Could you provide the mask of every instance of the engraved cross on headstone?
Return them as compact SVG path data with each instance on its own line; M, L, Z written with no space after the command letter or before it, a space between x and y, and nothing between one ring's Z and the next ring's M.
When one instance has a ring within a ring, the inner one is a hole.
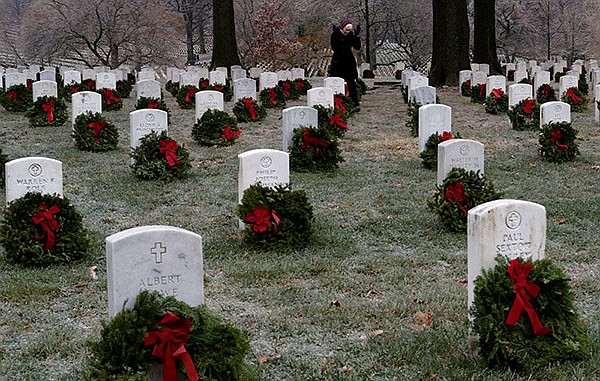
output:
M155 255L155 263L162 263L162 255L166 253L167 250L166 247L163 247L161 242L155 242L154 247L151 248L151 254Z

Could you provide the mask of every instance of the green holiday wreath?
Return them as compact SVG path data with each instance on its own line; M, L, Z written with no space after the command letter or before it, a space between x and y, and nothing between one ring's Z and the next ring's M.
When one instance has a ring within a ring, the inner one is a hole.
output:
M573 128L570 122L552 122L542 126L539 138L539 143L541 147L539 151L541 157L551 162L559 163L574 160L576 156L580 154L576 139L578 131Z
M58 127L63 125L69 118L66 105L63 99L60 98L43 96L37 99L26 113L26 115L29 119L29 125L33 127L42 127L49 126Z
M408 118L405 124L406 127L410 129L410 133L412 137L417 137L419 128L419 109L421 106L421 104L417 102L408 102L407 112Z
M232 110L238 121L239 122L254 122L259 121L265 118L267 113L265 107L256 102L253 98L242 98L237 101L234 105Z
M271 88L267 88L260 91L259 96L259 100L261 105L266 108L284 108L286 105L286 98L284 92L282 88L278 86Z
M580 74L578 82L578 88L581 92L583 94L587 96L589 93L589 85L587 81L585 73L581 73L583 74Z
M470 95L472 104L473 103L478 103L482 104L485 102L486 98L486 84L478 84L471 87Z
M437 170L438 144L448 140L461 138L460 134L457 133L453 134L444 130L442 134L433 133L428 139L425 145L425 149L420 153L420 158L422 159L422 163L425 168L430 169Z
M199 91L208 90L212 89L212 87L210 84L209 79L204 78L200 78L199 81L198 87Z
M337 137L326 129L309 127L301 127L294 130L293 139L293 144L289 147L290 157L290 166L292 170L301 172L330 171L337 169L338 163L343 161L339 148Z
M310 243L313 232L313 207L308 201L306 193L302 190L292 191L288 185L278 185L273 188L265 187L258 183L251 186L244 191L241 203L236 209L237 215L246 224L243 233L245 242L254 247L262 249L283 250L293 250L303 248Z
M517 258L510 261L506 257L498 256L496 267L483 272L474 282L474 301L470 311L473 317L473 328L479 337L480 356L488 367L501 368L509 368L517 371L530 372L536 368L558 361L582 360L588 356L591 345L584 326L577 314L574 304L568 276L548 259L534 261Z
M298 92L302 95L306 95L308 90L309 90L313 87L312 86L308 80L299 78L293 81L295 86L298 90Z
M30 266L43 266L58 263L67 263L85 256L90 245L87 231L83 227L82 218L68 199L54 195L43 194L36 192L30 192L10 203L3 213L3 219L0 223L0 244L5 248L5 257L12 262Z
M356 111L356 106L351 98L347 96L339 94L334 94L334 108L335 112L339 113L347 118L353 115Z
M158 292L141 291L136 298L134 307L130 310L124 309L108 322L102 322L101 338L97 341L88 341L91 356L86 373L87 378L92 380L121 381L147 380L147 375L153 364L164 363L163 371L184 374L192 372L192 378L204 380L223 380L229 381L254 379L254 371L244 360L251 346L245 334L235 327L222 321L220 317L212 312L204 305L193 307L172 297L163 297ZM178 355L172 352L186 353L190 356Z
M461 84L461 88L460 88L462 96L469 97L471 96L471 81L469 80L467 80Z
M488 113L496 115L502 113L508 112L508 96L502 89L498 88L499 89L493 89L491 94L486 97L484 102L485 110Z
M535 99L524 99L515 105L506 112L510 120L513 129L521 131L526 130L535 130L539 129L540 117L540 107Z
M208 109L194 125L192 129L192 135L193 139L202 145L209 146L228 146L234 144L235 140L240 136L241 132L237 125L237 119L231 116L224 111L211 109Z
M173 82L170 80L168 81L167 81L165 85L165 89L174 97L176 97L179 91L180 87L179 82Z
M188 177L191 166L188 152L183 145L179 145L176 141L169 138L166 131L163 130L159 135L153 131L140 139L140 145L133 149L131 156L133 160L132 168L135 176L141 179L148 180L159 180L170 181L176 179L183 179Z
M487 181L478 171L467 171L462 168L454 168L448 174L441 186L436 186L436 192L433 197L428 202L428 207L433 213L437 214L441 222L452 231L459 232L465 232L467 227L467 218L468 210L481 204L498 199L503 195L496 192L491 181Z
M106 88L95 91L102 95L102 112L111 111L117 111L122 109L123 103L122 99L116 95L116 90Z
M118 97L121 98L129 98L130 95L133 88L132 83L131 83L127 80L119 80L117 81L116 82L116 92Z
M575 87L572 87L567 89L566 93L562 96L561 100L566 103L568 103L571 107L571 111L581 113L587 110L588 103L588 99L586 95L582 91Z
M116 149L118 143L119 135L117 127L111 122L105 118L99 113L93 113L89 111L77 116L73 128L73 135L77 148L83 151L90 151L94 152L109 151Z
M162 99L144 97L140 97L137 101L135 106L135 110L146 109L158 109L167 112L167 117L168 123L170 120L171 112L164 100Z
M347 115L336 111L333 107L326 107L322 105L316 105L312 107L317 110L318 120L318 125L320 129L326 130L334 136L338 138L342 138L349 129L348 125L346 124L347 120Z
M554 88L551 85L547 84L543 84L537 89L536 93L536 97L537 101L540 105L544 103L552 101L556 101L557 99Z
M14 85L10 87L0 94L0 104L9 112L24 112L31 108L32 102L32 90L25 85L20 84L18 85Z
M196 86L186 85L181 86L176 96L178 105L183 109L195 109L195 95L198 90Z
M281 88L286 99L287 100L295 100L299 99L302 94L300 90L293 81L289 80L282 80L278 82L278 87Z
M86 79L85 81L84 79L80 85L80 91L96 91L96 82L92 79Z
M68 85L60 86L58 89L58 94L60 98L68 102L71 102L71 95L80 91L80 85L81 84L77 83L68 84Z

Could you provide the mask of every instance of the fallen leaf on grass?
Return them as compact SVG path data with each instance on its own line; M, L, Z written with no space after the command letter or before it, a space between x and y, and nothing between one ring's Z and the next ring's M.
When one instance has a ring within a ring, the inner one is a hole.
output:
M537 166L535 163L529 163L525 165L527 166L525 167L529 168L533 168Z
M98 278L97 271L97 266L90 266L89 269L89 273L92 279L96 280Z
M383 335L384 331L380 329L372 331L368 334L371 336L378 336Z
M416 298L418 299L414 299L410 304L409 302L409 307L413 307L420 304L424 304L425 302L423 300Z
M462 279L457 280L457 283L461 285L466 286L468 285L468 280L466 278L462 278Z
M266 355L261 357L259 360L259 363L262 364L272 360L280 359L281 357L281 355L279 354L277 354L271 357Z
M413 329L418 330L423 330L427 328L431 325L432 321L432 314L428 312L419 311L414 314L415 321L417 322L410 325Z
M335 300L331 301L330 305L337 307L343 307L343 303L342 303L338 300Z
M567 219L563 217L561 217L553 219L553 222L557 224L562 224L566 223Z

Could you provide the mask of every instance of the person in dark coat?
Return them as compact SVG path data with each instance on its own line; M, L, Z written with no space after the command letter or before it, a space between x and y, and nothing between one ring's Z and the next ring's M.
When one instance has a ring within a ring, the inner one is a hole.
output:
M361 41L359 36L360 32L360 26L358 26L354 32L354 26L350 20L344 19L339 26L334 26L331 36L331 46L333 53L330 68L330 76L343 78L346 82L349 94L356 106L359 107L359 102L356 87L356 80L358 76L356 60L351 48L358 50L361 48Z

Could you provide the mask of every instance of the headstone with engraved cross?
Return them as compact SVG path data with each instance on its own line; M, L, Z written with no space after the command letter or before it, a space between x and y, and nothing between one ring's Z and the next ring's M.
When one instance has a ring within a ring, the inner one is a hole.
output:
M180 227L158 226L145 226L129 229L112 235L106 238L107 273L108 286L109 316L113 317L124 308L132 308L137 295L143 290L157 291L164 296L171 296L192 306L204 304L202 237Z

